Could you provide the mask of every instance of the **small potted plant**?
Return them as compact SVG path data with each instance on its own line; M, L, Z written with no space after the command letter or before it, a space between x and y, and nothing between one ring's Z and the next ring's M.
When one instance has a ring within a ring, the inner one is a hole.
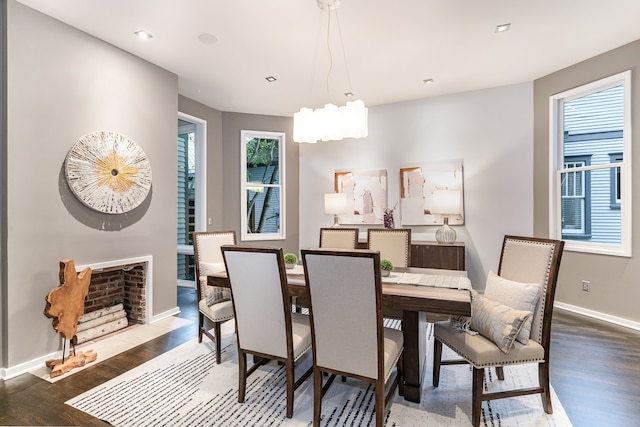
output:
M288 269L292 269L297 264L298 260L297 256L295 254L291 253L286 253L284 256L284 260L286 268Z
M380 262L381 273L383 277L385 277L389 276L394 267L391 261L390 261L386 259L382 259Z

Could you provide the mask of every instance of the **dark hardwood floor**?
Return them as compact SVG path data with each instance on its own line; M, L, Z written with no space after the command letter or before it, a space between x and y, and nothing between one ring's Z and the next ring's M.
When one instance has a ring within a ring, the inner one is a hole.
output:
M606 426L639 426L640 420L640 332L598 321L556 309L552 329L551 362L551 382L575 427ZM108 424L65 405L65 401L108 380L193 338L197 333L196 321L190 324L74 374L53 384L29 374L25 374L6 381L0 381L0 425L31 425L36 426L61 425L86 425L99 426ZM195 289L179 288L178 301L182 311L180 317L196 320Z

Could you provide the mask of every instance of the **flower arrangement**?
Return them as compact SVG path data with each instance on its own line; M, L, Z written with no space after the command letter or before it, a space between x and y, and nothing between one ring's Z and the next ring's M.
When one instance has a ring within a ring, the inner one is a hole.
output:
M393 208L384 208L383 213L383 221L384 227L390 229L395 228L394 215L395 208L397 207L397 201Z

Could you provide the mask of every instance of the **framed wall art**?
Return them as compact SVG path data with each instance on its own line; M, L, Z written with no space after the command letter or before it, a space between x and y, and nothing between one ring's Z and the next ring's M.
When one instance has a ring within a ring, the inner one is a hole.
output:
M345 193L347 196L347 212L339 216L340 222L344 224L383 224L383 215L384 211L387 207L387 197L388 179L386 170L365 170L361 171L335 171L334 190L337 193Z
M461 162L451 162L449 163L436 163L410 167L400 169L400 212L402 225L442 225L446 216L450 225L464 225L463 166Z

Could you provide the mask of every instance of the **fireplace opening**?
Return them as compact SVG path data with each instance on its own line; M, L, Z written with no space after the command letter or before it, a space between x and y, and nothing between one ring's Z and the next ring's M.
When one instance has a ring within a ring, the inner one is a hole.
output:
M145 294L146 272L146 262L136 263L103 268L92 271L88 294L85 300L85 314L117 305L122 303L130 324L146 324L146 301Z
M75 268L79 271L85 267L91 267L92 271L87 297L85 298L84 313L78 320L76 339L78 344L105 336L135 324L144 324L148 322L150 308L148 298L151 284L150 275L151 256L132 259L107 262Z

